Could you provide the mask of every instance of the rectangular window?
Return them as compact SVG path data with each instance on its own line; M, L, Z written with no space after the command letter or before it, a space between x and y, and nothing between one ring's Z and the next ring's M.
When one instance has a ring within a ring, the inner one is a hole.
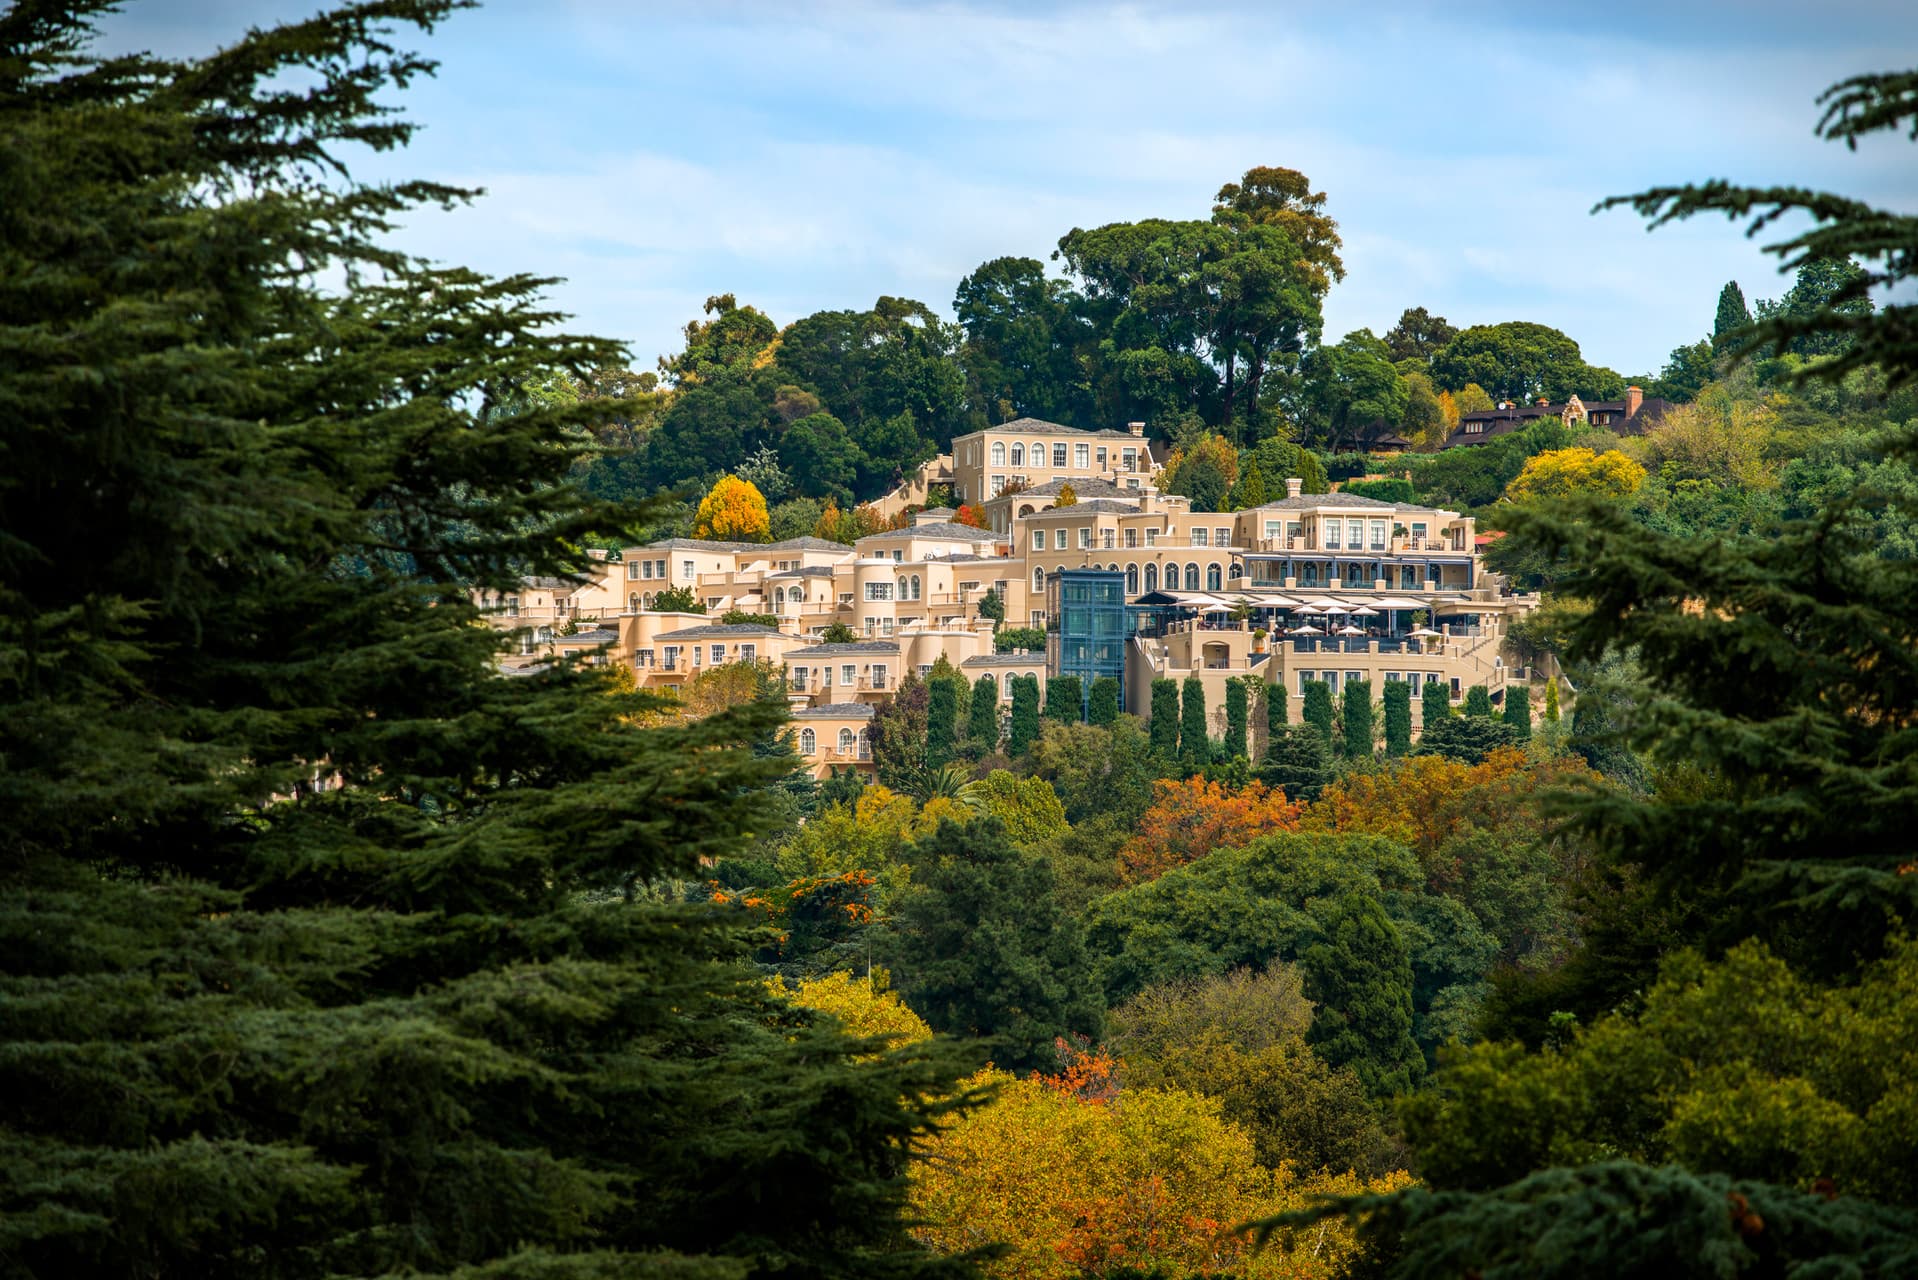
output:
M1427 535L1427 522L1419 521L1411 523L1410 528L1410 534L1415 539L1424 539Z
M1099 447L1096 452L1096 462L1097 470L1104 473L1108 468L1108 449L1104 447Z
M794 692L802 693L807 692L808 667L793 667L791 671L791 686Z
M635 666L642 668L651 668L654 663L654 651L650 649L639 649L635 657Z
M689 646L692 663L694 667L698 667L702 665L703 649L697 645Z
M1134 478L1128 478L1126 482L1126 487L1135 490L1139 489L1139 481Z
M1306 687L1307 683L1315 678L1314 673L1310 671L1300 671L1298 674L1299 686L1299 694L1302 698L1306 691Z
M1369 524L1369 549L1376 551L1382 551L1386 549L1386 522L1382 520L1371 520Z
M865 635L872 636L876 634L877 626L877 619L873 616L867 616L863 620Z
M1265 520L1264 525L1264 537L1268 539L1279 539L1282 535L1283 522L1279 520Z
M880 621L880 626L881 634L885 636L889 636L893 634L894 620L891 616L885 616Z
M654 576L654 565L651 560L638 563L634 567L640 571L640 575L644 580L651 580Z
M871 669L871 675L872 689L883 689L887 687L888 668L883 665L874 665Z
M1327 671L1322 673L1322 677L1335 698L1339 691L1339 673L1335 671Z
M1082 527L1078 529L1078 548L1082 550L1090 549L1091 543L1091 529L1087 527Z
M1360 681L1364 679L1364 673L1361 671L1348 671L1344 673L1347 685Z
M1034 529L1032 534L1033 548L1036 551L1044 551L1046 548L1046 532L1042 529Z
M1063 528L1055 530L1054 539L1054 546L1056 550L1062 551L1067 549L1068 541L1068 536L1067 531Z
M1115 531L1110 529L1102 530L1101 539L1101 543L1102 549L1111 550L1115 548Z
M630 580L636 580L641 576L640 572L643 562L637 561L628 561L626 566L627 570L627 578Z
M1214 528L1214 546L1222 548L1228 547L1231 541L1229 528Z
M1332 550L1340 549L1341 545L1340 537L1343 523L1336 519L1326 519L1324 523L1325 547Z
M995 475L991 477L989 490L990 496L997 497L1002 493L1006 482L1006 477L1002 475Z
M1389 683L1402 682L1402 673L1394 671L1388 671L1384 673L1384 680Z
M1347 546L1351 549L1356 551L1364 546L1364 521L1357 519L1350 519L1348 523L1347 533L1348 537Z
M830 690L833 686L833 670L829 665L821 668L821 687L825 690Z
M752 644L742 644L739 649L739 661L751 663L756 661L756 646Z
M1127 448L1122 451L1121 457L1123 469L1127 471L1137 470L1137 455L1135 449Z
M892 593L893 588L890 582L873 581L866 583L865 599L870 602L883 601L888 601L893 598Z
M1139 544L1139 537L1138 530L1134 528L1127 528L1124 532L1124 544L1126 548L1131 549L1136 548Z
M1206 547L1209 543L1208 530L1203 528L1193 528L1190 533L1190 545L1194 547Z
M855 665L848 664L841 667L840 672L842 684L847 687L855 687L857 678Z
M725 648L724 644L713 644L711 647L711 660L714 665L718 665L723 664Z
M1081 443L1074 446L1074 465L1082 470L1090 466L1090 448L1088 444Z
M1145 532L1145 543L1148 548L1156 547L1159 530L1155 528L1148 528Z
M892 558L895 563L903 562L903 549L893 550Z
M653 576L658 579L665 579L667 576L667 560L663 558L654 561L654 571Z
M1065 443L1056 443L1051 448L1052 466L1056 468L1064 468L1067 464L1067 449Z
M679 651L678 646L664 646L663 653L663 665L666 670L677 670Z
M1415 699L1419 694L1423 678L1422 673L1416 672L1407 672L1407 681L1411 693Z
M686 560L682 562L682 576L687 579L689 583L696 577L695 568L695 562L691 560Z
M518 595L508 595L505 600L507 617L520 617L520 599Z

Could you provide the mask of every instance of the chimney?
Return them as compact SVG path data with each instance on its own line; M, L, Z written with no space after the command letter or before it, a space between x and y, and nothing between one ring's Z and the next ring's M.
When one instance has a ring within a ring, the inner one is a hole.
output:
M1626 389L1625 408L1625 416L1628 421L1638 413L1644 398L1643 390L1634 384Z
M1297 477L1290 477L1285 480L1288 498L1296 498L1301 495L1302 479Z
M1128 433L1135 438L1143 436L1145 425L1144 421L1134 421L1127 424Z
M1540 407L1544 407L1548 405L1549 401L1547 397L1541 395L1536 398L1535 404Z

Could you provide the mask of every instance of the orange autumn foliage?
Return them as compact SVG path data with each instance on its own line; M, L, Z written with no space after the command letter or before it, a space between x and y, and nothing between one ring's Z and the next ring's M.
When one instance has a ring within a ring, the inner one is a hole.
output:
M1161 780L1154 783L1155 799L1140 820L1136 834L1120 851L1121 872L1128 883L1144 883L1221 847L1235 847L1261 835L1298 830L1302 806L1287 800L1282 791L1255 780L1238 790L1197 776L1182 780Z
M770 535L769 513L764 497L756 487L737 476L727 475L719 479L701 501L695 514L693 534L696 538L729 541L766 541Z
M967 504L963 504L958 507L954 516L954 523L975 528L986 529L988 525L983 508Z
M1417 856L1433 889L1449 887L1459 869L1448 864L1441 851L1453 839L1481 828L1524 822L1544 823L1531 801L1539 791L1592 773L1575 757L1534 763L1516 748L1499 748L1476 766L1437 756L1415 756L1396 762L1390 769L1374 774L1355 774L1328 785L1303 818L1302 828L1309 831L1360 832L1383 836L1408 846Z

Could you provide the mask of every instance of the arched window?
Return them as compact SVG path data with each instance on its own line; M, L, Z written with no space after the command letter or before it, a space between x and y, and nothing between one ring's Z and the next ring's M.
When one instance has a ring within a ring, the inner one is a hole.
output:
M628 612L637 613L640 609L640 597L638 593L630 593L628 603Z
M1200 575L1199 566L1195 563L1188 563L1185 572L1185 589L1189 591L1199 591Z
M1208 591L1215 591L1220 590L1223 584L1220 564L1212 563L1206 568L1206 586Z
M1139 595L1139 584L1140 580L1138 566L1130 563L1125 570L1125 590L1128 595Z
M842 754L851 754L855 746L855 732L849 728L842 728L838 735L838 751Z
M802 604L806 601L806 596L803 588L793 588L788 599L794 603Z
M783 587L775 588L774 597L774 602L776 606L783 606L786 599L785 589Z
M896 581L897 592L896 599L903 601L909 599L908 590L908 579L902 575Z
M1144 591L1149 594L1158 590L1159 580L1158 567L1154 564L1147 564L1144 569Z
M996 441L991 446L991 464L995 466L1003 466L1006 462L1006 447L1004 443Z
M1033 465L1038 466L1046 465L1046 448L1043 442L1033 442L1031 446L1030 459Z
M1033 571L1033 586L1032 588L1035 593L1041 593L1044 589L1044 572L1042 568L1035 568Z
M1228 578L1234 581L1241 579L1243 575L1242 567L1239 563L1235 562L1230 567L1228 571Z
M1110 563L1107 567L1107 572L1118 572L1120 567L1115 563Z
M922 598L921 590L922 584L920 575L913 575L911 579L911 596L912 600L917 601Z
M1025 458L1024 444L1014 443L1011 448L1011 466L1024 466Z
M858 732L856 742L859 759L869 758L870 752L869 743L866 730L862 729Z
M807 756L816 755L816 735L814 730L809 727L802 729L800 736L800 754Z

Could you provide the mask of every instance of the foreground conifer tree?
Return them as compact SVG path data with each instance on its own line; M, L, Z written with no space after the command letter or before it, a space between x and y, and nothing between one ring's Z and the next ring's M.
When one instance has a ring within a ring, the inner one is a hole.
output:
M388 28L438 22L447 0L382 0L257 34L196 63L87 55L94 4L22 1L0 15L0 897L0 1272L44 1276L683 1275L889 1276L962 1269L909 1247L900 1226L902 1156L953 1077L923 1053L856 1061L848 1041L773 998L735 962L746 943L720 912L657 905L646 888L746 839L760 822L756 796L790 761L754 750L780 713L763 702L680 729L635 728L645 698L618 695L589 668L497 679L498 633L481 623L469 592L582 569L585 537L622 529L635 515L593 505L563 481L601 404L498 412L517 386L560 370L580 375L620 355L609 343L555 335L533 279L494 280L410 261L378 243L406 208L461 197L432 185L359 186L338 165L351 150L399 146L409 131L375 97L431 68L389 44Z

